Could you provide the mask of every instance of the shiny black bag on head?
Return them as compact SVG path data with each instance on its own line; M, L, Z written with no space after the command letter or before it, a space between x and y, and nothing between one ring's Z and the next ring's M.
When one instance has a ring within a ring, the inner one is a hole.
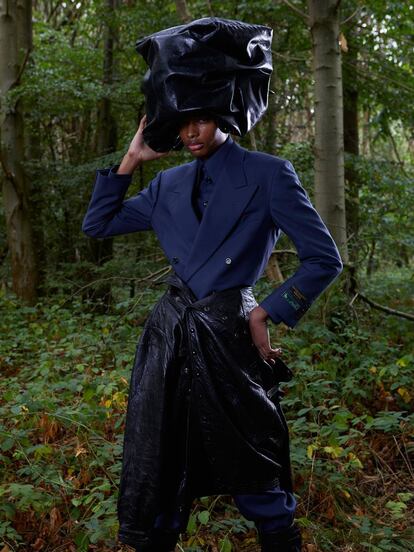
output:
M267 108L269 85L272 68L271 43L272 39L272 28L231 20L209 17L161 31L137 41L136 50L143 56L149 67L141 86L146 99L147 124L144 130L144 140L155 151L167 151L173 148L177 149L183 145L178 136L179 123L183 116L202 111L214 116L222 130L241 136L248 132L259 120Z

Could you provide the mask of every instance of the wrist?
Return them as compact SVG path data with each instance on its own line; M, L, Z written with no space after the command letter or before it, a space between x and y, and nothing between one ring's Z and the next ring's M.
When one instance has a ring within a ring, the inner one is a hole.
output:
M117 174L133 174L134 170L139 167L142 163L142 161L138 155L132 152L128 151L125 155L117 171Z
M258 305L253 309L252 310L250 314L250 318L261 321L266 321L269 316L266 310L262 307Z

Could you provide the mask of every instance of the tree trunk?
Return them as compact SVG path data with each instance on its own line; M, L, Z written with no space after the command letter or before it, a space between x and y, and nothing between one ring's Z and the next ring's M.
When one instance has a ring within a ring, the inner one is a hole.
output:
M111 109L111 101L109 97L105 96L100 101L98 105L97 130L97 151L98 155L103 156L116 150L117 144L117 129L116 120L112 114ZM113 82L114 76L114 46L117 40L117 29L115 28L114 21L115 10L117 9L119 0L105 0L106 9L105 14L105 24L103 74L103 83L106 90L108 91ZM101 266L113 258L113 239L111 238L100 240L89 238L89 242L90 260L97 266ZM97 287L94 291L94 297L102 300L105 308L109 308L112 301L111 283L105 282Z
M346 214L347 230L347 234L350 240L350 254L353 259L356 257L358 251L359 213L359 189L358 176L355 166L356 157L359 155L359 130L358 107L358 84L355 76L358 53L353 40L352 29L346 37L348 49L345 55L349 63L344 66L343 75L343 85L344 107L343 115L344 125L344 148L345 152L351 154L352 158L345 165L345 180L347 184Z
M176 10L179 17L181 19L183 23L187 23L191 21L192 17L188 9L187 5L186 0L175 0Z
M31 304L35 303L37 297L38 269L34 245L33 232L30 216L29 194L27 181L23 166L24 160L24 130L21 101L12 102L5 96L18 84L31 49L31 0L21 0L11 2L0 0L0 86L1 98L0 127L1 137L0 156L4 173L2 185L8 244L11 258L12 278L13 289L17 296Z
M325 223L329 229L340 251L344 262L348 261L346 233L344 178L343 114L341 60L339 46L339 8L340 0L308 0L310 20L310 28L312 37L315 89L315 205Z
M42 157L42 145L39 137L41 134L40 124L31 122L30 127L27 133L27 140L26 149L28 158L33 162L32 167L27 170L27 175L30 182L30 192L31 212L36 214L35 218L32 217L33 233L33 242L38 263L38 283L37 287L38 295L43 295L45 291L44 285L47 274L47 265L48 259L46 254L44 216L43 217L47 203L42 185L41 159Z
M111 112L111 99L105 96L100 100L98 108L98 128L97 145L98 155L104 155L109 153L115 151L117 142L117 128L116 121ZM114 26L114 17L117 6L118 0L106 0L104 50L103 73L103 85L107 91L113 83L114 69L114 44L117 39L117 32Z
M362 139L362 155L367 158L371 157L371 147L370 124L370 112L369 108L363 112L363 116Z
M368 258L366 270L366 274L369 278L370 277L374 271L375 265L375 259L374 261L375 255L376 243L375 239L372 239L369 253Z
M277 257L274 253L270 258L265 270L266 276L272 283L277 284L281 284L285 281L277 259Z
M39 123L34 124L33 121L25 128L26 144L26 159L32 161L37 161L37 169L28 169L26 173L28 181L28 191L30 199L31 212L36 214L35 218L32 217L33 235L33 242L38 265L38 280L37 289L38 295L43 294L47 263L44 238L43 212L45 203L43 195L43 190L40 180L41 171L39 169L40 162L42 155L42 146L39 138L41 131ZM21 30L18 36L19 46L23 52L31 51L33 46L32 41L33 36L32 27L32 12L28 1L29 9L19 10L17 15L20 19L18 25ZM23 102L23 110L24 120L27 120L28 115ZM27 63L31 65L34 63L33 59L29 59Z

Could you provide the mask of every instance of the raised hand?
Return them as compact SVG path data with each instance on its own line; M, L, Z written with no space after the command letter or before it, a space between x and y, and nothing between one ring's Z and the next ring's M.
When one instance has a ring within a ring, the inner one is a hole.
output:
M146 116L144 115L141 120L138 129L129 146L127 154L124 157L117 172L119 174L132 174L135 169L144 162L163 157L169 154L169 152L158 153L153 150L144 142L143 133L146 123Z

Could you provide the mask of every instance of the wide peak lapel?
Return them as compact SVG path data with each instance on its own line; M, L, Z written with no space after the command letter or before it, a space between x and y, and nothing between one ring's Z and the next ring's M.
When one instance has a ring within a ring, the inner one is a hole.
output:
M186 280L190 279L193 275L211 256L223 242L236 224L242 212L250 200L257 188L257 184L249 184L244 173L243 162L245 153L243 149L234 142L218 179L215 183L213 192L210 198L208 206L205 210L188 259L184 276Z
M175 225L177 229L187 243L192 244L195 236L199 228L200 223L193 209L191 198L196 175L197 165L196 161L193 161L181 169L169 193L171 197L169 203L169 208Z

